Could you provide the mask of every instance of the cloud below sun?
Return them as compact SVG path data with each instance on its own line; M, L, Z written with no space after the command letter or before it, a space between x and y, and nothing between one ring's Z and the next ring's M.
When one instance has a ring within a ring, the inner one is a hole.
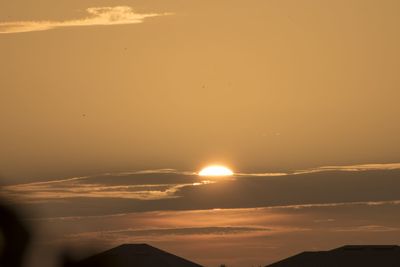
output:
M11 198L15 198L29 202L56 201L54 200L81 198L125 199L147 201L183 198L187 197L194 193L195 187L199 190L204 187L201 191L205 194L214 188L221 186L228 191L233 190L230 186L241 185L252 186L257 183L259 190L270 190L275 183L274 179L280 177L279 180L282 186L289 187L298 180L305 179L305 180L314 179L314 185L318 185L326 179L339 189L345 186L343 183L350 183L346 186L355 186L355 178L339 178L343 175L337 175L327 179L325 173L334 172L360 174L356 177L363 177L372 171L381 171L400 170L400 163L391 163L389 164L367 164L340 166L326 166L312 169L281 173L232 173L234 179L213 179L212 177L205 179L201 173L186 171L179 171L172 169L163 169L101 174L89 176L75 177L48 181L4 186L0 191L0 195L4 195ZM378 175L376 179L368 178L368 180L383 183L383 172ZM242 195L247 195L243 190L234 191ZM301 183L295 186L300 190ZM223 168L222 171L231 171ZM353 202L361 199L352 199ZM388 179L395 174L390 174ZM261 196L260 201L265 198Z
M61 21L20 21L0 22L0 34L21 33L27 32L44 31L59 28L85 26L100 26L121 25L142 23L146 18L166 15L170 15L168 13L160 14L155 13L141 14L135 12L131 7L125 6L117 6L113 7L95 7L87 8L86 11L90 15L84 18Z

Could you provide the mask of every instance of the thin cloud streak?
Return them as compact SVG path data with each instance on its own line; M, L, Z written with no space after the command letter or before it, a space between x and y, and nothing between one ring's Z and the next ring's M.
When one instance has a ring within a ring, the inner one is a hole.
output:
M126 199L149 200L153 200L173 198L179 197L175 193L184 187L193 186L198 186L211 183L213 182L207 180L194 183L176 184L151 184L129 185L119 185L87 184L77 183L68 179L68 183L57 183L53 184L48 182L44 184L33 184L10 186L4 188L3 194L8 197L15 198L32 203L39 201L85 197L86 198L119 198Z
M48 181L36 182L4 186L0 192L7 197L20 199L22 201L33 203L40 202L83 197L84 198L110 198L146 200L155 200L175 198L181 197L177 193L186 187L206 185L212 183L218 183L218 180L202 180L189 182L185 181L186 177L196 178L198 173L190 171L181 171L174 169L155 169L151 170L129 171L113 173L105 173L87 176L66 178ZM392 163L388 164L368 164L337 166L325 166L312 169L295 171L284 173L235 173L234 178L241 179L248 177L277 177L335 171L344 172L360 172L378 170L393 170L400 169L400 163ZM133 183L136 175L153 175L171 174L181 176L180 182L176 181L168 183L165 182L152 184L141 183L137 184ZM95 180L100 177L112 180L113 177L128 177L132 176L132 184L118 184L110 185L104 181Z
M90 198L115 198L145 200L154 200L180 197L175 194L181 189L190 186L198 186L213 183L215 181L201 180L197 182L189 183L177 183L147 184L109 185L102 183L98 183L88 182L88 180L98 177L126 177L131 175L152 174L175 174L185 176L193 176L197 173L186 171L180 171L173 169L155 169L151 170L129 171L113 173L104 173L93 175L58 179L54 180L4 186L0 192L4 196L26 202L35 203L60 199L77 198L81 197Z
M263 177L271 177L284 176L315 173L321 172L340 171L348 171L355 172L360 171L383 170L395 170L400 169L400 163L384 163L382 164L362 164L354 165L332 166L324 166L316 168L302 170L298 170L291 172L267 173L269 172L263 173L235 173L235 176L242 176Z
M309 229L294 227L272 229L259 227L250 228L252 227L206 227L202 228L160 229L138 230L105 231L87 232L68 235L54 242L65 242L69 243L74 242L80 243L84 241L103 243L131 243L154 242L165 242L172 239L176 241L189 240L197 239L197 241L201 240L227 238L253 238L283 233L309 231Z
M240 226L236 227L230 226L212 226L208 227L194 227L172 228L158 228L136 229L130 229L132 228L107 231L99 231L87 232L76 234L69 235L67 238L73 238L77 239L86 238L95 238L100 236L104 238L112 240L116 238L127 237L143 238L147 238L153 236L157 237L164 236L169 236L208 235L217 235L240 234L260 232L267 232L272 231L272 229L260 226L254 227Z
M51 218L39 220L44 224L67 228L63 235L58 237L58 241L76 242L80 243L84 241L99 243L116 243L150 241L164 242L172 240L215 240L236 238L259 238L295 235L310 231L323 232L329 235L344 233L364 233L368 234L381 233L394 233L400 231L398 219L384 218L377 216L383 209L398 212L400 201L383 201L374 203L370 202L340 203L307 205L293 205L277 207L199 210L181 211L138 212L115 215ZM86 225L87 227L74 229L70 227L72 222L77 225ZM375 218L367 224L359 218L371 218ZM352 216L347 215L350 207L356 214ZM299 209L299 206L303 206L304 209Z
M400 201L383 201L379 202L371 202L341 203L305 205L293 205L277 207L196 210L176 211L171 210L146 212L137 212L114 215L73 217L68 218L64 217L35 220L35 224L42 225L43 232L40 236L45 244L52 246L58 245L64 246L87 246L95 244L102 250L123 243L149 243L155 246L190 254L190 251L205 251L211 255L218 248L225 248L228 255L239 255L229 264L231 265L245 256L262 255L256 266L265 260L266 256L270 257L283 252L288 255L305 248L324 249L320 247L315 247L316 241L324 239L327 247L335 247L339 244L351 243L355 240L360 240L364 243L370 243L378 240L383 243L395 243L400 231L400 219L397 215L400 208ZM219 257L208 263L209 257L195 260L205 266L216 266L222 262L227 262ZM277 255L275 261L283 256ZM55 229L51 233L48 229Z
M291 172L283 172L247 173L234 173L234 176L241 177L245 176L264 177L274 177L294 175L320 172L337 171L353 171L384 170L393 170L400 169L400 163L388 163L386 164L364 164L354 165L332 166L324 166L316 168L302 170L298 170ZM56 179L47 181L35 182L21 184L17 184L6 187L26 186L31 185L43 185L88 179L99 176L124 176L140 174L171 174L186 175L191 176L198 175L198 173L193 171L180 171L176 169L170 168L166 168L162 169L156 169L133 171L116 172L112 173L110 172L91 175L67 178Z
M368 201L348 202L326 203L306 204L290 205L276 206L266 207L266 209L299 209L310 208L331 207L353 206L356 205L372 206L389 205L400 205L400 200L393 200L389 201Z
M396 227L392 227L380 225L360 225L362 226L348 227L342 227L333 229L333 231L340 232L396 232L400 231L400 228Z
M48 185L52 184L59 183L74 181L90 179L95 177L104 176L124 176L142 174L168 174L191 175L198 175L194 172L186 171L179 171L175 169L155 169L151 170L128 171L121 172L119 172L109 173L111 172L94 174L93 175L81 176L66 178L57 179L45 181L25 183L23 184L18 184L12 185L9 187L18 186L25 186L32 185L30 186L43 185Z
M37 218L32 218L27 220L34 221L51 221L55 222L60 221L77 221L85 219L100 219L129 216L140 215L152 217L165 215L173 213L175 217L179 215L198 214L230 213L248 213L248 214L266 211L281 210L294 210L318 208L352 207L353 206L382 206L387 205L396 206L400 206L400 198L399 200L383 201L370 201L348 202L326 203L305 204L273 206L250 208L236 208L214 209L210 209L204 210L200 209L196 210L172 211L158 211L136 212L114 214L85 216L73 216L59 217ZM331 222L336 220L332 218L321 221L314 221L317 222Z
M125 6L118 6L114 7L95 7L87 8L86 10L89 15L88 17L80 19L76 19L64 21L22 21L0 22L0 34L20 33L51 30L57 28L73 27L92 26L100 26L121 25L142 23L146 18L166 15L170 15L170 13L159 14L155 13L143 14L135 13L131 7Z

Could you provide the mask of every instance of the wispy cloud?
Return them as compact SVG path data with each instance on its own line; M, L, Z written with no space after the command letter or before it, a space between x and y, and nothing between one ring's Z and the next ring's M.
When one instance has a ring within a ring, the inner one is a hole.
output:
M340 244L352 244L356 239L358 243L365 244L378 242L392 244L398 242L400 223L400 217L395 215L400 212L400 201L382 201L380 202L363 202L302 205L292 205L278 207L194 210L178 211L169 210L159 211L126 213L114 215L51 218L35 220L35 225L42 225L39 236L44 244L54 247L58 244L64 246L90 247L94 244L99 247L99 251L124 243L147 243L173 252L177 252L206 266L217 266L222 262L227 262L223 255L233 255L233 260L229 262L229 266L265 266L266 261L272 262L289 255L305 250L323 250L336 247ZM251 258L255 255L262 255L252 264L237 264L245 257ZM192 253L202 251L207 255L202 258L191 257ZM324 240L324 244L318 244L318 240Z
M60 240L79 243L85 240L90 242L101 243L130 243L155 241L159 242L176 240L219 240L256 238L275 237L280 236L281 238L296 235L300 235L306 232L324 233L328 235L335 235L343 233L361 233L372 234L376 233L389 234L399 231L399 221L394 215L392 219L378 216L383 210L397 212L399 208L400 201L383 201L381 202L363 202L302 205L294 205L275 207L223 209L176 211L137 212L112 215L73 217L67 218L63 217L55 218L40 219L40 223L57 228L57 235L60 228L67 228ZM74 224L79 226L86 225L85 227L70 228ZM349 216L349 210L353 211L356 215ZM362 218L368 218L367 222Z
M54 180L4 186L0 192L6 197L29 202L42 202L53 201L58 199L81 198L117 198L124 199L153 200L173 198L178 197L177 192L184 187L197 186L213 183L215 181L203 180L192 182L147 183L135 182L135 175L169 174L180 175L184 177L195 175L193 172L179 171L172 169L156 169L154 170L148 170L113 173L104 173L95 175L75 177ZM133 178L126 184L109 184L103 180L114 180L118 177Z
M377 163L375 164L362 164L354 165L334 166L325 166L317 168L310 170L315 172L318 171L358 171L379 170L391 170L400 169L400 163L386 163L380 164L382 163Z
M65 178L47 181L35 182L5 186L1 188L0 193L5 197L31 203L37 203L53 201L64 199L79 198L99 198L149 200L154 200L174 198L179 197L177 192L185 187L198 186L214 183L216 181L204 180L197 180L197 175L195 181L187 180L188 177L196 175L194 172L184 171L180 171L173 169L156 169L152 170L129 171L113 173L105 173L87 176ZM182 178L172 182L168 181L161 183L145 183L135 180L136 177L143 175L178 175ZM129 180L125 183L109 184L108 181L112 181L118 178L128 178Z
M85 232L77 234L73 234L66 237L68 239L97 239L106 239L111 240L129 238L148 240L152 237L159 239L165 239L165 237L178 236L220 236L244 234L249 234L253 233L257 235L261 234L263 232L268 232L273 230L266 227L252 227L240 226L236 227L230 226L212 226L208 227L165 228L132 229L126 229L107 231L101 231Z
M197 186L212 183L212 181L205 180L193 183L171 184L144 184L122 185L109 185L98 183L82 183L80 178L76 178L74 179L67 179L61 182L60 181L37 183L24 184L11 186L7 186L3 188L3 195L25 201L30 202L38 202L61 199L76 198L82 197L87 198L116 198L127 199L150 200L173 198L179 197L175 194L182 188L190 186Z
M333 229L333 231L340 232L396 232L400 231L400 228L381 225L361 225L361 226L341 227L340 227Z
M180 192L187 187L206 185L212 183L218 183L219 180L200 180L196 172L190 171L180 171L173 169L156 169L152 170L132 171L113 173L105 173L87 176L58 179L46 181L4 186L0 192L7 197L16 198L23 201L31 202L46 202L64 199L79 198L103 198L149 200L169 199L180 197ZM238 179L237 181L249 177L274 177L307 174L325 172L362 172L376 170L382 171L400 169L400 163L392 163L388 164L368 164L341 166L326 166L312 169L295 171L284 173L236 173L234 177ZM276 202L273 206L278 206ZM268 183L264 186L270 186Z
M311 208L332 207L354 206L358 206L362 205L371 206L392 205L400 205L400 200L391 200L389 201L369 201L347 202L325 203L302 204L277 206L266 207L266 209L298 209Z
M38 218L31 218L30 221L46 221L50 222L73 221L78 221L88 219L98 219L102 220L130 216L138 216L139 214L144 217L149 217L153 218L158 217L171 217L175 218L174 224L176 224L181 216L187 218L188 214L192 216L190 221L199 221L201 224L205 220L199 220L200 216L206 215L212 217L216 214L222 214L222 218L229 220L223 222L228 223L232 217L240 217L241 222L246 221L246 226L253 225L254 221L247 221L253 218L249 215L254 214L272 212L272 211L303 210L318 208L332 208L339 207L343 208L352 207L359 208L363 206L366 207L392 206L396 207L400 206L400 200L392 200L390 201L371 201L349 202L325 203L287 205L263 207L251 208L238 208L195 210L173 211L168 210L164 211L133 212L127 213L112 214L91 216L74 216L60 217ZM326 219L313 220L316 223L334 222L338 220L330 218ZM270 217L267 217L268 221L272 221ZM219 222L224 220L219 219Z
M131 7L125 6L117 6L115 7L93 7L86 9L88 16L84 18L61 21L22 21L0 22L0 34L19 33L27 32L42 31L65 27L92 26L101 26L114 25L133 24L142 23L146 18L160 16L169 14L159 14L155 13L141 14L135 12Z
M301 170L297 170L290 172L282 172L276 173L272 172L258 173L237 173L234 175L239 176L263 177L283 176L294 175L314 173L320 172L339 171L349 171L353 172L360 171L383 170L393 170L400 169L400 163L386 163L380 164L363 164L353 165L331 166L325 166L314 168Z
M86 241L104 243L117 243L115 244L128 243L157 242L167 242L171 240L178 241L186 240L189 241L194 239L198 240L207 240L239 238L253 238L283 233L310 231L307 229L296 227L291 227L272 229L265 227L236 227L230 226L214 227L210 227L169 228L161 229L125 229L113 231L97 231L77 233L63 236L60 240L55 240L55 242L68 242L66 243L76 242L80 243Z

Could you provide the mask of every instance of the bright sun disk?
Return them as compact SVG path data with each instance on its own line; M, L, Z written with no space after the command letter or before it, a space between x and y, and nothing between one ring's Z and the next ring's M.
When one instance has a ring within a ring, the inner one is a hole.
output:
M233 175L233 171L232 171L228 168L224 166L216 165L211 165L213 166L208 166L202 169L199 173L200 176L229 176Z

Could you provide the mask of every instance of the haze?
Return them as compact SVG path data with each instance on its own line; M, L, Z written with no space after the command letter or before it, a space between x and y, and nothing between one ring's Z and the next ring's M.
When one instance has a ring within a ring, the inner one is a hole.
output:
M40 1L7 0L0 2L0 172L3 195L18 202L29 211L29 220L62 220L60 231L44 233L36 248L57 244L93 242L103 248L121 242L150 242L209 266L226 263L230 266L264 265L292 253L314 248L327 249L356 240L360 243L396 243L394 236L399 233L400 222L390 215L399 209L400 192L398 188L400 144L399 140L400 56L400 2L395 0L281 1L120 0ZM214 181L192 174L211 164L227 165L237 174L230 180ZM103 229L88 231L96 224L91 216L103 216L114 219ZM205 243L215 240L215 254L208 254ZM127 225L121 222L133 221L139 218L147 225ZM76 218L83 221L67 224L62 218ZM237 246L240 242L249 249L240 254ZM325 236L328 243L319 244L315 239ZM99 237L102 230L111 235ZM150 232L162 227L164 232Z
M399 55L398 13L400 5L397 1L282 1L218 1L120 1L114 6L129 6L139 13L174 13L170 15L147 18L143 23L118 26L67 27L44 31L0 35L1 67L1 171L6 178L22 179L74 175L106 171L172 167L192 171L209 162L220 160L233 164L239 170L276 170L359 163L394 162L398 160L400 126L396 122L399 111ZM105 1L43 1L39 4L16 1L1 1L0 21L62 21L87 17L86 8L109 6Z

